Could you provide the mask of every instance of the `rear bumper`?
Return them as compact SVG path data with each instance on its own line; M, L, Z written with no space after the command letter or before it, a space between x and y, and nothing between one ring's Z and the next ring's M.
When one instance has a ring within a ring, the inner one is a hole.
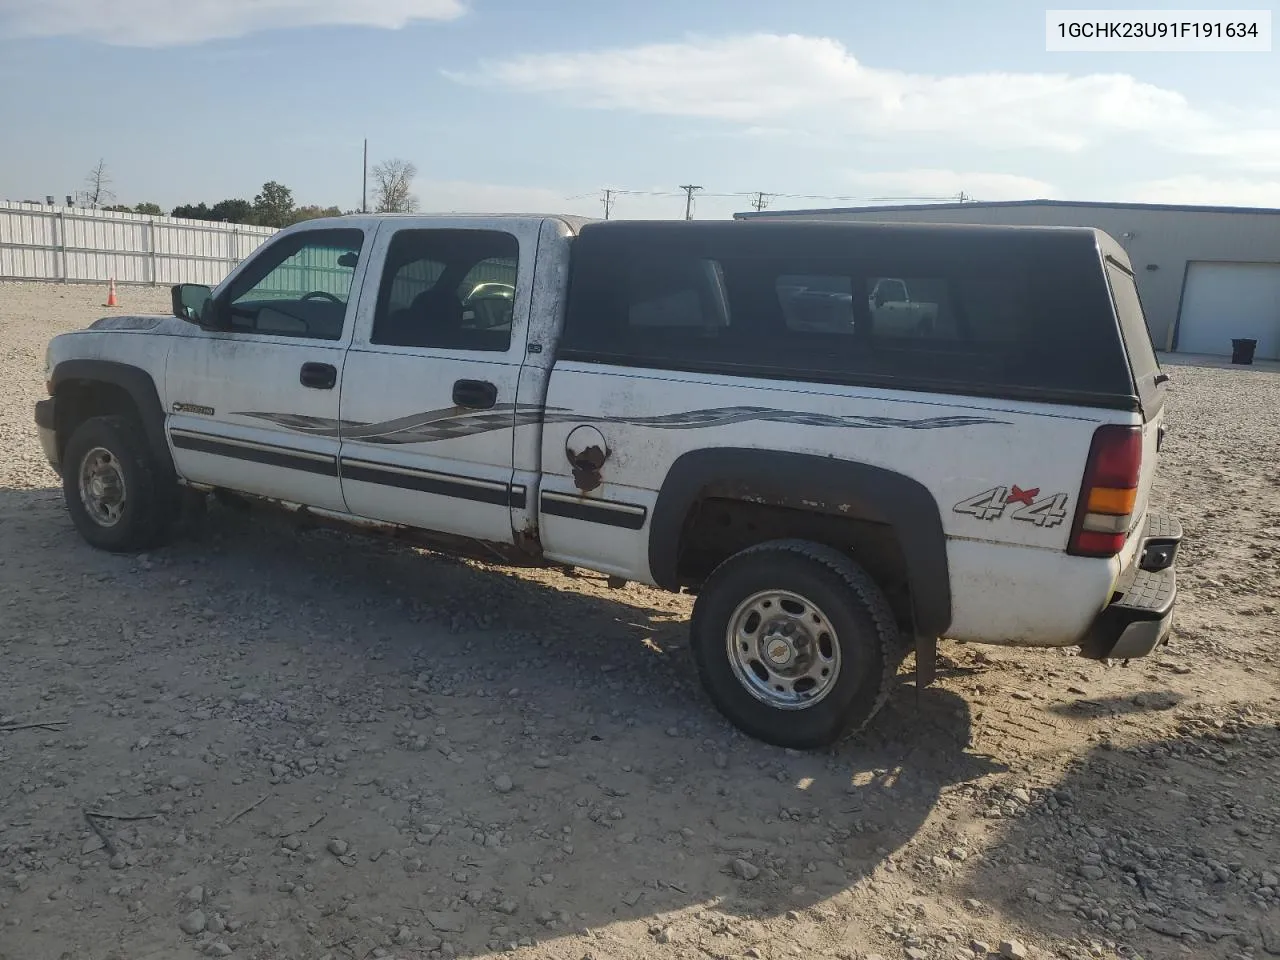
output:
M54 398L36 401L34 414L39 438L44 454L55 471L60 471L60 460L57 442L56 431L55 402Z
M1177 594L1175 563L1182 530L1178 521L1162 514L1150 513L1147 518L1135 563L1120 577L1111 600L1094 621L1081 642L1081 655L1094 659L1127 659L1145 656L1169 639Z

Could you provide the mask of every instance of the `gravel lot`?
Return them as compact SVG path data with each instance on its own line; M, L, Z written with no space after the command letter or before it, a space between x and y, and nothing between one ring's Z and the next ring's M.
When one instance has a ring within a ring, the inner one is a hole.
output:
M1184 520L1183 598L1172 646L1147 660L1106 666L1065 654L948 645L941 682L917 697L909 676L868 735L828 755L785 752L739 737L706 704L685 656L686 599L633 586L613 591L598 577L508 571L217 509L203 535L136 559L93 552L74 533L35 437L30 405L42 394L42 355L49 336L107 314L101 287L0 284L0 926L2 960L176 960L202 956L252 958L480 957L510 951L518 958L881 958L1065 957L1280 957L1280 473L1280 373L1251 369L1174 365L1170 433L1156 497ZM121 288L123 311L166 311L166 291Z

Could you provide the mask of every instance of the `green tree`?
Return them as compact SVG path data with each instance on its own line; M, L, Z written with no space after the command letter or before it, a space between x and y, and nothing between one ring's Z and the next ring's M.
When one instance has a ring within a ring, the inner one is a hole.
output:
M343 215L341 209L336 206L322 207L318 205L306 205L295 209L291 218L291 224L324 217L335 217Z
M210 220L210 210L204 202L193 205L189 204L176 207L171 211L172 217L199 220Z
M102 207L102 211L115 212L131 213L135 211L126 205L117 204Z
M210 211L210 220L244 224L256 223L254 207L248 200L237 199L226 199L214 204Z
M294 202L291 189L275 181L267 181L262 188L262 192L255 197L254 208L257 222L263 225L279 228L289 225L294 208Z
M139 214L158 216L164 215L163 209L157 204L149 202L140 202L135 206L134 211Z

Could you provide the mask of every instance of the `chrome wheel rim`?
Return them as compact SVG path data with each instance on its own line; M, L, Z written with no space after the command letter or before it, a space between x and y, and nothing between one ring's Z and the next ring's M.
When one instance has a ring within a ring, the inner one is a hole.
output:
M111 451L101 447L96 447L88 451L82 460L79 475L79 490L82 503L87 513L94 523L102 527L113 527L120 521L126 501L127 493L123 470L118 459Z
M740 603L731 615L726 632L726 648L729 661L738 680L753 697L773 708L785 710L799 710L809 708L822 701L833 689L839 677L841 658L837 634L824 612L812 601L791 591L772 590L755 593Z

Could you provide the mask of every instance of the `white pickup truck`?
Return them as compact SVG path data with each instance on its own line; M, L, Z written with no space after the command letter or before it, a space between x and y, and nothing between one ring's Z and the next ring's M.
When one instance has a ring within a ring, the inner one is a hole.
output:
M34 411L44 449L61 476L70 517L89 544L117 552L151 548L173 534L183 503L227 492L363 529L409 534L437 548L526 563L570 564L696 596L690 642L704 686L721 712L754 737L797 748L825 745L865 725L887 697L902 658L914 646L920 683L931 679L937 638L1037 647L1076 646L1093 658L1138 658L1169 637L1179 524L1148 508L1166 393L1124 250L1095 230L795 222L587 222L569 217L350 217L306 222L278 233L215 288L175 286L172 317L111 317L51 341L47 356L48 395ZM921 277L950 320L926 334L880 329L869 319L877 281ZM802 317L794 309L805 290L823 294Z
M875 330L899 336L933 336L936 332L939 313L939 303L911 295L906 281L898 278L879 278L875 283L868 297L869 312ZM931 286L936 286L936 280Z

